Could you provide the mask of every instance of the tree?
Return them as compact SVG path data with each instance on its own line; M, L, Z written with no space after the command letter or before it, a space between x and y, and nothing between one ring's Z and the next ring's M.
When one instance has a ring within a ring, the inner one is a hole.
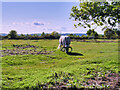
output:
M94 38L98 38L98 34L95 30L94 32L94 29L90 30L92 29L89 29L86 34L89 36L93 36Z
M104 32L104 36L108 38L108 39L112 38L115 34L115 32L114 31L110 29L106 29Z
M86 34L89 36L91 35L92 31L93 30L89 29Z
M33 37L38 37L38 34L34 34Z
M72 34L67 35L71 38L73 38L75 36Z
M59 35L58 32L54 31L50 34L53 36L58 36Z
M94 36L94 38L98 38L98 33L97 32L93 32L92 31L91 36Z
M59 36L58 32L54 31L50 34L56 38L58 38L60 35Z
M25 37L25 35L23 34L19 34L21 35L16 38L20 39L24 39Z
M102 30L111 29L113 30L116 26L117 28L118 23L120 23L120 13L119 15L120 9L120 1L118 2L84 2L80 3L80 8L76 7L78 6L73 6L71 10L72 11L70 15L71 16L70 18L79 23L73 25L76 26L74 27L81 26L85 28L88 28L86 27L91 28L93 24L95 26L97 26L94 28L95 30L98 25L99 26L102 26Z
M114 29L115 32L117 37L120 38L120 30L116 29Z
M45 34L46 33L42 32L41 36L45 36Z
M22 34L19 36L26 37L24 36L26 35Z
M17 37L17 32L15 30L11 30L8 35L11 39L16 39Z

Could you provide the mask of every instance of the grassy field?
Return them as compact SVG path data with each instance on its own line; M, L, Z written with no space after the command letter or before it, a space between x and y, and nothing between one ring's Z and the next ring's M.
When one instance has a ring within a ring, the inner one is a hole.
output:
M78 87L83 87L82 83L86 81L86 80L90 78L95 77L96 73L100 76L104 76L108 73L118 73L118 45L117 40L114 41L116 42L81 42L73 41L71 44L73 50L70 54L66 54L66 53L59 50L57 50L58 42L58 40L2 40L2 51L4 51L2 55L3 55L2 60L2 87L5 88L28 88L35 87L39 84L37 83L41 83L56 82L54 81L61 82L67 78L69 78L69 81L67 83L68 86L75 85ZM21 45L19 49L17 45ZM49 83L49 87L53 85ZM18 54L13 53L15 52L17 53ZM18 53L16 52L20 52L21 53ZM24 47L24 48L21 47L25 46Z

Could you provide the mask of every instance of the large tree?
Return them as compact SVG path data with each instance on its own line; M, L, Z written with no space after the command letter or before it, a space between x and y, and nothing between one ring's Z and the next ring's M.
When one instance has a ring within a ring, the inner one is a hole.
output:
M73 6L71 10L72 11L70 15L73 20L77 22L78 23L73 25L76 26L74 27L81 26L85 28L89 27L91 29L95 29L98 26L102 26L102 30L110 29L114 30L116 27L117 29L117 27L120 22L120 1L118 2L83 2L78 5L81 7ZM92 28L93 25L96 26L95 28Z
M104 36L109 39L115 36L115 31L114 31L110 29L106 29L104 32Z
M11 30L8 35L11 39L16 39L17 37L17 32L15 30Z
M94 29L90 30L92 29L89 29L86 34L88 35L86 36L95 36L93 37L98 38L98 34L95 30L94 32Z
M46 33L42 32L41 36L45 36L45 34Z

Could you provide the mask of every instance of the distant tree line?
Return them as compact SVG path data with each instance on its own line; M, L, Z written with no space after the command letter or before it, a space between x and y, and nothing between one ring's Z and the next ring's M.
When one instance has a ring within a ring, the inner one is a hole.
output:
M95 29L89 29L86 34L87 34L87 36L83 35L81 36L73 34L69 34L68 36L72 39L115 39L119 38L120 40L120 30L114 29L116 30L107 29L104 31L104 35L100 34L99 34L95 31L93 30ZM54 31L53 32L49 34L44 32L43 31L40 37L38 34L32 34L34 35L29 34L25 35L26 34L20 34L19 36L15 30L11 30L8 35L4 36L0 36L1 38L0 37L1 41L3 39L22 39L26 40L30 39L30 40L45 39L59 39L60 35L61 36L58 32Z
M50 34L47 33L46 35L43 31L40 37L38 34L32 34L34 35L29 34L25 35L26 34L20 34L19 36L15 30L11 30L8 35L4 36L1 36L1 39L22 39L27 40L28 39L32 40L37 39L59 39L60 35L58 32L54 31Z
M95 29L89 29L86 34L87 34L87 36L83 35L82 36L70 34L67 36L70 36L71 39L118 39L119 38L120 40L120 30L115 29L115 30L108 29L104 31L104 35L100 34L99 34L95 31L93 30Z

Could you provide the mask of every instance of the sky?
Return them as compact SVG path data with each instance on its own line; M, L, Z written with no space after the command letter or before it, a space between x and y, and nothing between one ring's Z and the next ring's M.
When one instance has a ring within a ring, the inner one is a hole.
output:
M79 6L79 2L2 2L2 29L1 33L8 33L12 30L16 30L18 34L23 34L40 33L44 32L46 33L50 33L54 31L56 31L60 33L86 33L88 29L89 28L84 28L80 27L76 28L74 26L75 22L71 19L68 18L70 18L70 14L71 12L72 6ZM97 30L98 33L103 33L99 27Z

